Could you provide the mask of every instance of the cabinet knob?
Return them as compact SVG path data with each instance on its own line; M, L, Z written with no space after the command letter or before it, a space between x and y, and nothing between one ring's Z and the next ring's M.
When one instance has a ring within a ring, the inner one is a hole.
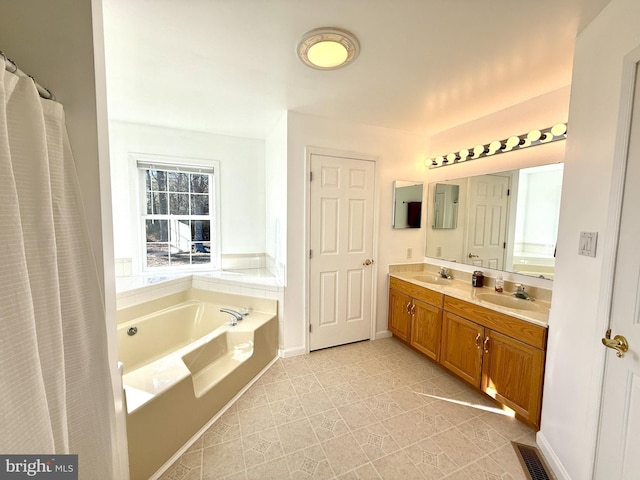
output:
M490 340L489 336L487 336L484 341L483 344L484 351L485 353L489 353L489 340Z
M481 344L480 339L481 339L481 335L479 332L475 338L475 343L477 348L479 349L481 348Z

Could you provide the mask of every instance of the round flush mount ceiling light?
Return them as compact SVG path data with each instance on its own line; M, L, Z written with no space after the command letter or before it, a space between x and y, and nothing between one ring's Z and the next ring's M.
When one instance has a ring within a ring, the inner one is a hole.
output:
M313 68L323 70L331 70L341 68L349 64L356 58L359 53L359 43L353 34L340 29L329 27L325 27L312 30L306 33L299 42L297 48L297 53L300 59L307 65Z

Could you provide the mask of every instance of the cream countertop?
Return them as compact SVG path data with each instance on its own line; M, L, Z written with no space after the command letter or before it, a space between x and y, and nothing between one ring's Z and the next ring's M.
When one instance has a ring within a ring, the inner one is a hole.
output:
M421 287L436 291L448 296L464 301L544 327L548 327L548 318L550 306L549 302L538 300L526 304L529 308L533 307L536 310L522 310L499 305L479 298L480 294L488 294L503 295L508 298L512 295L508 291L501 294L497 293L492 287L481 287L483 288L472 287L469 283L454 279L447 283L440 284L430 283L418 280L416 277L436 277L437 275L431 272L423 271L400 271L398 272L390 273L390 276L401 280L409 282Z

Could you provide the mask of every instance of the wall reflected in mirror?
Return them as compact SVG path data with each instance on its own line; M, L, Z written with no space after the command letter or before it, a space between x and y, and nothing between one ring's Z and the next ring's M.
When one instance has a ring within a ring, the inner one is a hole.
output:
M426 242L426 257L451 261L549 279L553 280L562 184L563 164L552 164L536 167L488 174L445 181L429 184L427 198L429 203Z
M392 225L394 229L421 228L423 190L423 182L417 182L405 181L395 180L393 186L393 214Z

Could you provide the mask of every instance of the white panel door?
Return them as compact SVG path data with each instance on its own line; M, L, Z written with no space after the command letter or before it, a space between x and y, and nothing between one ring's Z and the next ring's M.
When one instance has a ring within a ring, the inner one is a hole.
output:
M603 389L603 397L595 477L601 480L623 480L640 479L640 240L640 75L636 69L636 83L624 189L610 318L611 338L621 334L628 341L629 351L620 359L613 349L607 354Z
M469 186L469 226L467 238L467 249L465 253L465 263L471 264L483 267L502 270L504 265L505 247L507 228L509 177L493 175L484 175L471 178Z
M371 332L373 230L375 163L370 161L311 154L311 170L313 178L310 185L310 226L309 297L310 351L370 338Z

